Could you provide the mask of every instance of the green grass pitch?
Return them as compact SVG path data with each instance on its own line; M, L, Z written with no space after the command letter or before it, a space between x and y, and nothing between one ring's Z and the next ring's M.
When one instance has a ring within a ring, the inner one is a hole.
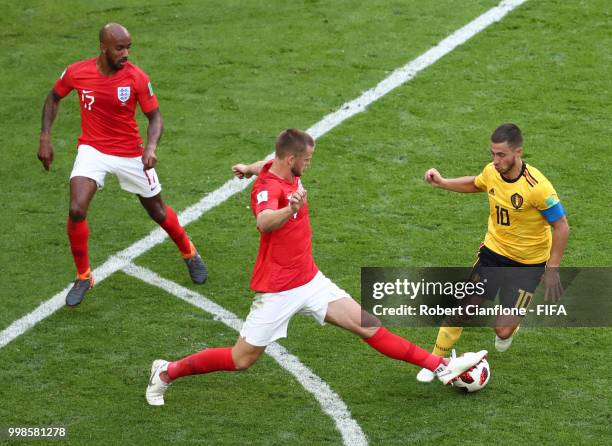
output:
M272 152L275 134L287 127L307 128L496 4L496 0L446 1L188 1L0 1L0 75L2 79L0 191L1 330L64 288L75 274L64 228L68 203L68 183L79 127L78 104L73 94L63 102L52 136L56 152L51 172L45 173L36 158L42 102L66 64L97 54L97 30L108 20L126 25L134 37L131 58L151 76L167 127L158 154L164 200L180 211L229 180L232 163L254 161ZM491 130L501 122L515 121L524 130L526 159L551 179L568 211L572 231L564 266L611 266L612 227L609 132L612 59L611 11L609 1L531 0L318 141L312 167L302 179L309 192L315 260L328 277L357 297L361 266L469 266L486 229L487 204L482 195L459 196L430 189L420 179L427 168L436 166L445 176L476 174L488 160L487 143ZM143 399L150 363L156 357L175 359L208 346L233 344L236 334L205 313L152 286L120 272L100 283L77 310L62 309L0 350L0 427L63 425L69 430L68 444L341 444L341 436L310 394L268 356L246 373L191 377L172 385L164 408L150 408ZM297 317L290 325L289 338L280 342L340 395L372 444L610 444L611 329L522 329L507 354L491 353L492 381L484 392L467 396L436 384L420 385L415 381L416 367L385 359L349 334ZM167 241L138 258L136 262L179 284L192 288L244 318L251 303L248 283L259 240L244 191L186 227L212 271L205 287L193 287L174 245ZM89 209L90 249L93 267L156 228L135 199L110 178ZM494 348L491 329L466 330L457 347L462 351ZM433 344L437 329L400 329L396 332L428 348Z

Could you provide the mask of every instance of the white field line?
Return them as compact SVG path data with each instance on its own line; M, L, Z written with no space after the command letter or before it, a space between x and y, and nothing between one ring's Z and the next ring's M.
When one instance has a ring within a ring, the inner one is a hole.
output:
M265 351L284 369L294 376L304 389L313 395L322 409L334 422L343 439L344 445L368 445L367 438L358 424L352 417L348 408L341 398L326 383L307 367L295 356L277 343L271 343ZM214 316L214 319L239 332L243 324L242 320L236 315L198 293L164 278L145 268L133 264L129 264L122 269L126 273L151 285L156 286L169 293L197 307Z
M466 41L499 20L527 0L504 0L497 6L492 8L461 28L409 63L393 72L376 86L355 99L342 105L337 111L326 116L307 130L314 138L319 138L352 116L365 110L366 107L409 80ZM94 270L94 275L98 284L114 272L123 268L134 259L163 241L166 237L165 232L159 228L127 248L108 258L106 262ZM15 321L0 333L0 349L30 328L62 307L65 296L71 285L66 288L23 317ZM180 213L179 219L182 224L186 225L198 219L206 212L222 203L235 194L247 188L253 180L239 180L234 178L204 197L198 202Z

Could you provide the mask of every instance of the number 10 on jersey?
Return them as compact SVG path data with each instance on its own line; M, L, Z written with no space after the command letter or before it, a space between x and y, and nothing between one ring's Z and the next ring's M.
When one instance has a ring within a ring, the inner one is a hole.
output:
M502 207L496 205L495 208L496 210L497 224L505 226L510 226L510 224L509 211L506 209Z

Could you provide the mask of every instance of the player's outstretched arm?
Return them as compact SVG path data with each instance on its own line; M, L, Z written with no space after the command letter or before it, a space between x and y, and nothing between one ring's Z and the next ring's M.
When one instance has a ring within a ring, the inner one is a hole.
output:
M41 130L38 154L38 158L42 163L45 170L49 170L54 157L53 147L51 141L51 130L59 109L59 103L62 98L52 89L47 96L43 106L41 122Z
M306 203L307 191L303 189L297 191L292 194L289 200L289 205L283 208L275 210L269 209L265 209L257 214L257 227L260 232L271 232L281 227L290 219L292 215L296 215L299 211Z
M433 186L433 187L440 188L456 192L469 193L482 192L475 184L474 181L476 177L474 176L468 176L451 179L447 179L441 176L437 169L432 168L425 172L424 179L425 181Z
M232 171L236 177L241 178L239 179L245 178L249 178L254 175L258 176L260 172L266 161L262 160L251 164L237 164L232 167Z

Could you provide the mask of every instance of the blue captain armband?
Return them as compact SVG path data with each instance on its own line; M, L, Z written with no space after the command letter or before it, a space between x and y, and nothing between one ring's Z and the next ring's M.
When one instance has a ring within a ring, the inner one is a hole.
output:
M547 209L539 211L549 223L553 223L566 215L565 210L561 202L557 202L555 205Z

